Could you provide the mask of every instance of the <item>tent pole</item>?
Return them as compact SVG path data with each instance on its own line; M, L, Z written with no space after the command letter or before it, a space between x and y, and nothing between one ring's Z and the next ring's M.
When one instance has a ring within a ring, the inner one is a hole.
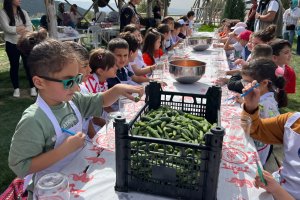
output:
M44 0L47 14L48 26L48 32L50 37L53 38L57 39L58 38L57 27L57 22L55 6L55 1L53 0Z

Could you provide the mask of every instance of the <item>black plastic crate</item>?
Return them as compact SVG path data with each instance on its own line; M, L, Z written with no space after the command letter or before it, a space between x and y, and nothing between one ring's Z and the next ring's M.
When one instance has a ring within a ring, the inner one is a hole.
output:
M156 109L163 105L167 105L174 109L181 110L199 116L203 116L211 123L215 123L220 124L220 115L221 91L220 87L212 86L205 95L180 93L163 91L158 83L152 82L146 89L146 103L136 116L130 123L126 123L125 119L118 117L114 123L116 135L116 182L115 189L120 192L137 191L182 199L197 199L216 200L217 187L224 129L219 126L214 128L209 132L205 134L205 143L199 145L171 140L132 135L131 130L135 121L139 120L140 116L152 109ZM154 151L151 145L158 145L160 148ZM173 150L180 151L177 154L168 153ZM189 103L183 101L187 96L190 100Z

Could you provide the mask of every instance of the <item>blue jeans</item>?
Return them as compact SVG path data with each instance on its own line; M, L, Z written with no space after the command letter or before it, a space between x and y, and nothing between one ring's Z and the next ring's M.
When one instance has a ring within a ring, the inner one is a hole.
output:
M288 40L292 46L293 43L293 41L295 34L295 30L285 30L283 34L283 39Z

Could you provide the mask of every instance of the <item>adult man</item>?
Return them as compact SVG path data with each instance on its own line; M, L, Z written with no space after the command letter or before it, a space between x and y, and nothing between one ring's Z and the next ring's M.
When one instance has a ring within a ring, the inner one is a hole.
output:
M269 26L269 25L274 24L277 26L276 33L277 37L282 37L283 16L283 7L281 1L282 0L261 0L259 3L256 14L255 19L256 17L255 26L255 31L262 30Z
M137 13L136 9L136 5L137 5L142 1L140 0L131 0L121 8L120 17L120 31L122 31L125 26L129 24L135 24L138 28L140 25L140 18L141 16Z
M283 21L284 25L283 30L283 35L284 39L289 41L292 46L294 38L296 28L297 26L297 22L300 17L300 9L298 6L298 0L291 0L290 3L290 8L285 11L283 15Z

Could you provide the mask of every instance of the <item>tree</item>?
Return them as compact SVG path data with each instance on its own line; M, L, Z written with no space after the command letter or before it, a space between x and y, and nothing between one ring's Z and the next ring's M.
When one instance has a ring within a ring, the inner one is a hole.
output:
M244 21L245 15L245 5L244 0L227 0L226 3L223 15L223 18L234 19L240 19L238 20Z

